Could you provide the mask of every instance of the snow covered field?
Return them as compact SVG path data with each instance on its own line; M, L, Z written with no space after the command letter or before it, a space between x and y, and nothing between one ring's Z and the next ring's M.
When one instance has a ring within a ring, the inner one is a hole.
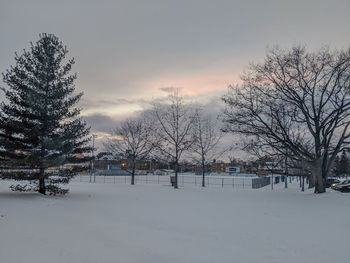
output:
M270 191L270 186L255 190L250 189L210 188L188 187L176 190L164 185L91 184L82 182L75 182L70 185L71 193L64 197L48 197L30 193L14 193L9 191L7 182L0 181L0 263L50 263L135 262L153 263L208 262L257 262L262 263L284 262L316 262L350 262L349 250L350 226L350 195L331 191L325 194L315 195L308 191L301 193L296 187L296 182L287 190L282 189L282 184L276 185L274 191Z

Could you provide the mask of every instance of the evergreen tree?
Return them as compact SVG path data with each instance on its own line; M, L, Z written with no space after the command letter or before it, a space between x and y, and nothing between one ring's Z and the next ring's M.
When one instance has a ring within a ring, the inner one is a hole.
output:
M17 181L28 181L26 185L20 184L10 186L14 190L22 191L34 190L44 194L65 194L68 189L62 189L62 184L67 184L81 167L65 168L63 164L72 163L80 163L88 161L88 157L81 157L86 152L92 150L87 145L90 139L88 138L89 130L83 120L79 118L80 110L76 105L83 94L75 94L75 85L76 75L70 72L75 59L66 60L67 50L55 35L48 34L41 34L39 40L35 43L31 43L29 51L24 50L22 55L15 54L16 64L6 71L3 75L3 82L8 86L4 87L6 100L0 104L0 156L4 161L7 169L0 175L1 179L13 179Z
M332 171L333 175L338 176L339 176L338 173L339 162L340 160L339 156L336 156L336 157L333 164Z
M343 151L341 157L336 159L334 166L335 164L335 174L338 176L343 176L349 174L350 170L350 166L348 158L345 151Z

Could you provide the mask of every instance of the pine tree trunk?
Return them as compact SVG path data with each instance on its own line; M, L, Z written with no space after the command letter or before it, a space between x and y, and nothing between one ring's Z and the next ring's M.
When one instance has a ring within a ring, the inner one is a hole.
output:
M46 191L45 180L44 178L40 178L39 181L39 193L42 193L40 194L46 195Z
M46 195L45 177L45 171L43 161L43 149L41 153L40 167L39 176L40 176L39 179L39 193L44 194L42 195Z

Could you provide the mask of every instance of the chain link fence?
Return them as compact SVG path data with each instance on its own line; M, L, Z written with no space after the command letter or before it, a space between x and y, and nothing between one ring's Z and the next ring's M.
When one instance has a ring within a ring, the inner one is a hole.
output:
M263 187L270 184L270 178L266 177L250 177L228 176L214 176L206 175L205 178L205 186L208 187L234 188L247 189L255 189ZM73 181L80 182L94 183L117 184L131 184L131 175L117 175L95 174L91 175L79 175L75 177ZM170 175L157 175L150 174L146 175L135 175L135 184L152 184L171 185L170 180ZM191 174L178 174L178 185L182 187L191 186L202 186L202 176Z

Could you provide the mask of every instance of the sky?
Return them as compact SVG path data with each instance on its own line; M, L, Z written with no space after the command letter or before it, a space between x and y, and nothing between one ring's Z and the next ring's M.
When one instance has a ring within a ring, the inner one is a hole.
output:
M21 52L24 48L28 49L30 41L38 40L39 33L53 33L65 44L70 52L68 57L74 57L76 61L73 70L78 73L77 90L85 93L81 102L82 114L95 133L109 132L118 121L148 108L152 100L159 99L167 96L171 87L180 88L182 94L191 101L203 103L206 108L219 113L221 108L220 97L227 92L228 85L240 83L240 76L250 63L263 61L267 48L277 45L287 48L300 44L305 45L311 50L327 45L335 49L344 49L350 46L350 0L295 0L291 1L275 0L233 0L229 1L217 0L138 0L114 1L70 0L51 1L47 0L0 0L0 72L4 72L9 66L14 64L14 52Z

